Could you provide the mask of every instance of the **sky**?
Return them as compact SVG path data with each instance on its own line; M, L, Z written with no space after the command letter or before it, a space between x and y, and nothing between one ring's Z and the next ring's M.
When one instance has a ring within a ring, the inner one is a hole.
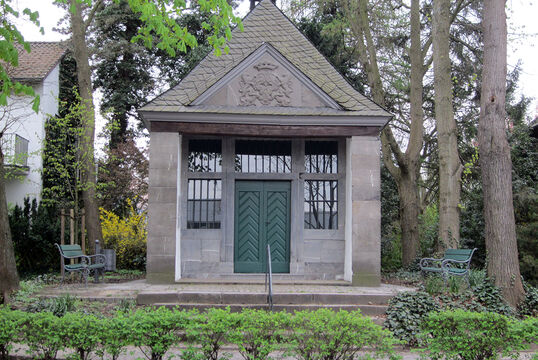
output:
M535 97L527 114L533 118L538 115L538 11L538 0L507 0L508 32L508 71L512 69L521 60L520 93L528 97ZM22 12L25 7L39 12L41 25L44 29L44 34L39 33L38 28L23 21L15 22L27 41L53 41L66 40L66 36L52 30L64 15L63 11L52 4L54 0L13 0L14 8ZM249 11L249 0L243 0L236 11L241 17ZM101 118L101 124L97 123L98 127L103 123Z

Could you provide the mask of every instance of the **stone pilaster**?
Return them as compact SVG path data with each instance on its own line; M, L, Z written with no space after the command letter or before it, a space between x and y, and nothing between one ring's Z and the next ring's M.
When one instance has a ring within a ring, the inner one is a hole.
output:
M175 281L176 230L177 209L178 159L180 140L180 135L176 133L152 132L150 136L149 188L148 211L147 265L147 282L157 283L162 282L170 283Z
M376 286L380 285L381 231L380 175L380 143L378 138L372 137L353 137L349 143L351 160L351 185L352 237L352 284L356 286Z

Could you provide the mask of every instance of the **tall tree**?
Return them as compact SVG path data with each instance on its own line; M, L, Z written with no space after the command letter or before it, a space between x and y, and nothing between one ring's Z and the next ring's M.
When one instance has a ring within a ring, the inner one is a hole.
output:
M439 237L438 250L442 251L448 248L458 248L460 235L459 208L461 185L460 181L463 168L460 161L458 147L457 125L454 117L450 52L450 0L433 0L433 27L432 31L435 99L435 113L437 133L439 170Z
M479 127L478 132L480 161L483 185L484 204L485 235L488 258L488 274L495 279L495 284L501 288L505 300L514 307L524 296L519 266L512 192L512 166L509 147L506 134L506 112L505 108L506 94L507 56L507 32L505 6L506 0L490 0L484 2L482 27L484 40L484 62L482 76L482 86Z
M83 199L86 212L88 236L92 247L94 239L102 240L102 236L96 197L96 180L94 154L95 120L95 111L93 101L91 70L89 64L89 50L88 41L89 29L95 18L96 13L102 9L105 4L103 0L64 0L69 6L73 51L73 56L77 64L77 76L80 94L84 106L87 110L81 119L85 130L79 145L84 154L83 159L83 169L81 176L84 184ZM141 40L148 48L155 45L160 49L166 51L173 57L177 51L185 51L187 46L192 47L197 45L196 38L176 22L175 15L187 10L187 4L181 1L161 0L150 2L143 0L132 0L128 3L134 13L138 14L143 24L134 40ZM240 19L233 15L231 6L224 0L211 0L200 3L203 11L211 13L210 20L204 24L204 28L211 31L208 41L213 47L217 55L227 51L225 43L231 36L231 26L235 23L240 25Z

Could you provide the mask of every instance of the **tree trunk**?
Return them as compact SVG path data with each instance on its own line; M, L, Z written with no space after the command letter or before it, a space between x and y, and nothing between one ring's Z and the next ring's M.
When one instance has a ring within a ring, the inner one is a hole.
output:
M411 265L416 258L420 243L419 228L420 201L418 180L420 163L420 154L423 144L423 117L422 100L424 68L424 56L422 51L420 35L420 0L412 0L411 5L411 45L409 53L411 61L410 90L410 135L407 149L403 154L389 126L385 127L381 135L383 159L385 165L397 183L400 200L400 224L402 231L402 262L404 266ZM358 9L359 13L357 23L351 28L361 40L358 44L361 64L368 74L368 80L374 101L380 105L384 105L384 94L375 51L375 46L369 28L367 9L367 0L360 0Z
M82 15L82 7L80 2L75 0L71 0L71 5L75 7L75 12L71 12L71 24L73 40L73 56L77 64L77 76L81 98L86 108L83 118L84 133L80 142L81 158L83 165L81 173L83 192L83 199L86 216L86 224L90 252L94 251L95 240L102 241L102 234L99 217L99 212L96 197L96 179L94 155L95 115L93 100L91 77L91 70L89 64L88 46L86 40L86 27Z
M495 284L501 288L504 298L510 305L515 306L521 301L524 295L520 274L516 236L512 192L512 185L510 149L506 138L505 119L506 77L507 35L505 5L505 0L490 0L484 2L483 15L484 59L482 78L481 107L478 133L479 141L479 151L483 188L486 250L488 255L488 275L495 279Z
M19 288L19 279L17 271L13 245L12 240L9 221L5 185L4 155L2 150L0 147L0 294L3 298L3 303L8 303L10 299L10 293Z
M416 259L420 245L419 236L419 223L418 221L420 212L417 179L409 173L403 172L400 181L397 181L400 201L399 208L401 231L402 259L402 266L410 266Z
M439 167L439 237L438 250L443 251L449 248L458 248L460 227L458 205L460 201L462 165L459 158L457 138L457 131L452 102L451 63L449 55L450 8L450 0L433 0L433 32L432 36L433 42L434 83L435 97L435 112L438 141Z

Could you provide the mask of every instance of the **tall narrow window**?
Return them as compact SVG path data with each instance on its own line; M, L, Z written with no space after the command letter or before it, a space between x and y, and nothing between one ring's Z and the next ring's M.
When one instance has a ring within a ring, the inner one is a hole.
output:
M338 141L305 141L305 168L307 173L325 173L334 174L338 172Z
M305 215L305 229L338 229L338 181L334 180L305 180L305 203L304 207Z
M291 141L275 141L241 140L237 140L235 146L236 153L235 162L236 171L244 173L291 173Z
M219 229L221 224L221 193L222 189L221 180L207 179L188 179L188 186L187 211L187 229Z
M222 142L218 139L191 139L189 143L188 168L190 172L222 172Z

